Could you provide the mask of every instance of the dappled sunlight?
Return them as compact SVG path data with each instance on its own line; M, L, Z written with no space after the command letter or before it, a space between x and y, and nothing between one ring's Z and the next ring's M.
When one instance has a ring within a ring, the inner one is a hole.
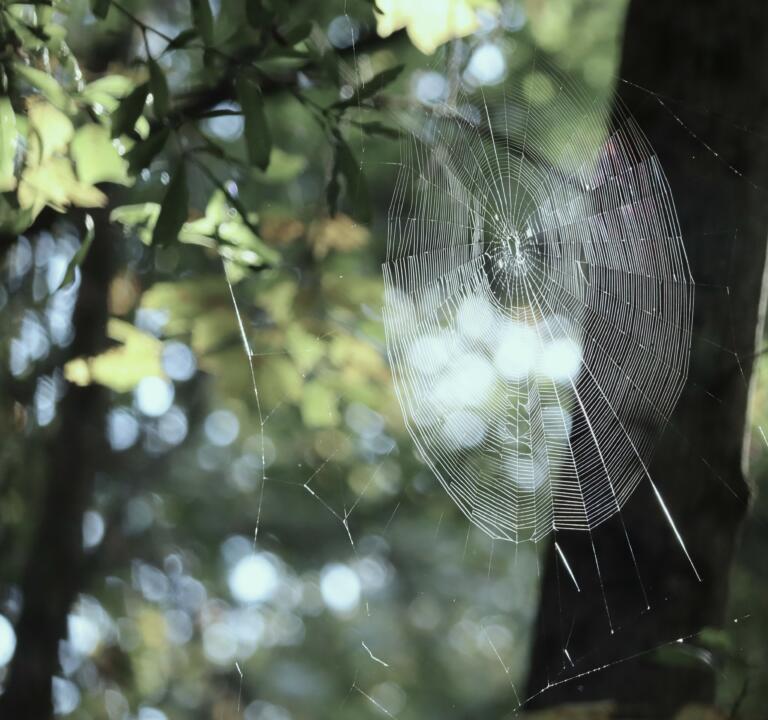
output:
M425 54L432 54L440 45L453 39L467 36L481 27L481 20L478 16L478 11L485 11L491 16L499 12L499 6L496 0L430 0L430 2L416 3L405 0L378 0L377 5L377 32L383 37L387 37L397 30L405 28L412 43Z
M543 714L758 717L765 704L760 565L766 504L749 494L740 465L749 454L755 486L768 467L767 360L754 340L766 222L753 194L762 189L759 81L714 61L726 46L753 66L762 34L756 3L665 6L573 0L200 0L169 4L127 0L55 0L51 3L6 3L0 18L0 79L0 318L3 323L0 476L0 717L119 720L495 719L568 702ZM750 395L754 414L747 448L739 430Z

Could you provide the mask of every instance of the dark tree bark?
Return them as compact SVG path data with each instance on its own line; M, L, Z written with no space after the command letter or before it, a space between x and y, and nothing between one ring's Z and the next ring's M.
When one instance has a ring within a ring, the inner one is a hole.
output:
M668 176L680 218L686 250L697 285L690 378L650 469L702 577L696 580L647 482L636 491L623 512L651 609L647 607L620 522L608 522L593 534L604 585L605 599L597 577L594 554L586 534L559 533L557 538L582 586L577 593L552 547L547 553L528 684L529 707L614 698L621 708L619 717L664 718L684 704L714 700L714 671L703 663L682 667L664 665L648 650L726 622L729 570L750 494L745 475L749 387L756 344L763 326L764 274L768 228L768 192L758 188L768 167L765 142L747 128L768 123L768 87L761 76L768 63L768 6L759 1L699 0L633 0L629 7L620 77L653 91L658 97L619 82L619 91L654 146ZM604 606L607 599L616 633L611 636ZM737 351L741 362L717 345ZM606 664L605 669L575 677Z
M60 640L66 637L68 612L82 587L85 562L82 533L83 516L91 499L95 473L104 455L107 390L99 385L80 387L69 383L59 409L58 429L48 448L48 475L37 526L29 552L21 587L23 599L22 611L16 627L17 647L11 665L5 691L0 697L0 717L9 719L46 720L52 716L51 680L59 668L58 648ZM107 304L109 284L112 276L113 250L107 210L94 213L96 236L82 268L82 278L73 318L75 333L70 356L91 356L103 351L106 345Z

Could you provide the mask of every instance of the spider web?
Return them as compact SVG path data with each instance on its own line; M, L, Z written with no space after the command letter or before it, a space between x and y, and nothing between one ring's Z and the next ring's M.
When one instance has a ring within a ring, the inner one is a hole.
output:
M669 417L685 385L691 347L694 292L720 291L729 304L728 285L694 284L682 244L676 212L663 169L639 126L618 100L609 114L550 66L527 87L506 86L501 103L458 93L424 113L400 118L406 131L389 215L383 317L395 390L414 447L470 523L461 546L441 537L443 559L465 562L487 555L486 590L476 592L467 629L513 693L518 708L549 689L695 637L689 634L604 663L590 649L577 653L563 636L564 668L531 697L520 694L514 682L525 670L524 635L511 648L500 619L492 611L495 583L515 572L540 574L536 545L549 534L571 529L591 533L614 517L623 525L621 508L645 479L686 558L699 576L675 522L647 468L656 437L666 428L677 429ZM364 593L364 612L355 631L359 656L344 705L358 696L373 715L398 716L398 711L376 689L401 664L395 644L383 642L379 631L388 611L373 593ZM340 524L354 563L368 557L351 522L386 459L372 458L371 481L348 503L338 508L317 485L334 470L335 452L308 467L305 478L292 483ZM232 300L251 369L261 438L276 408L263 409L253 366L258 360L231 284ZM263 461L253 550L269 541L260 534L265 487L274 482ZM384 539L394 535L406 504L399 496L379 533ZM580 585L555 534L554 548L577 592ZM614 623L603 591L610 635L594 645L601 647L630 620ZM647 611L650 607L626 528L624 533ZM494 553L496 540L513 542L515 555ZM740 362L737 351L701 337L713 347ZM670 110L673 118L714 156L718 155ZM466 588L456 588L452 602L470 597ZM431 539L436 545L444 516L442 511ZM365 137L361 130L358 151L365 158ZM356 57L350 83L360 81ZM592 545L599 577L599 551ZM722 482L703 456L702 463Z
M494 539L537 542L554 529L591 530L619 511L644 477L654 438L633 419L651 416L660 433L683 389L689 361L693 308L692 280L670 191L659 161L632 117L621 105L606 119L552 68L545 75L533 70L531 84L505 86L501 107L458 94L453 104L442 103L417 123L405 142L389 218L384 317L393 377L409 433L447 492L466 516Z

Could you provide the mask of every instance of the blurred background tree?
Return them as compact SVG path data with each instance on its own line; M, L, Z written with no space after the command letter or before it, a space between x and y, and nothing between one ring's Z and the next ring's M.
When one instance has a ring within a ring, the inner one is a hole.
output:
M729 580L737 541L753 490L749 481L751 433L747 430L756 354L761 351L765 310L765 256L768 231L765 190L744 179L765 177L768 161L764 146L746 133L735 133L723 118L701 113L700 108L722 107L729 117L741 117L763 127L768 121L768 84L754 81L751 68L768 60L768 15L759 4L709 3L704 11L697 3L637 3L629 3L619 72L632 92L624 96L661 159L671 185L693 276L697 284L692 356L688 383L672 419L673 426L659 443L651 470L684 538L692 545L700 581L682 556L670 552L671 532L652 492L638 492L623 514L627 527L644 527L633 548L640 568L653 568L647 590L649 612L637 598L635 570L623 555L624 529L617 523L606 523L593 536L598 548L608 548L600 555L607 596L614 617L625 617L629 625L612 643L592 657L596 666L632 656L639 648L697 634L701 628L720 628L734 619L728 606ZM611 697L639 716L670 716L688 703L711 704L716 696L718 662L679 663L673 673L660 653L629 659L583 681L580 696L587 700ZM562 663L556 632L561 604L573 608L570 629L572 642L599 634L602 589L594 582L576 597L556 582L557 558L549 549L532 662L531 690L547 683L547 674ZM575 536L558 538L578 577L589 577L594 561L592 549ZM550 703L569 698L565 685L540 700ZM711 637L698 638L699 652L710 652ZM658 423L637 413L634 422ZM654 89L652 97L635 86Z
M531 547L495 547L453 507L408 441L391 387L380 316L386 216L399 150L393 110L443 101L455 82L493 98L504 82L524 81L533 52L543 54L605 107L620 74L664 95L639 93L639 116L660 148L699 233L726 240L702 282L744 288L711 335L750 361L766 223L749 180L735 177L696 137L730 154L726 161L759 177L763 92L750 94L748 67L758 68L763 16L733 13L730 33L717 40L724 11L696 24L697 8L675 4L662 16L631 14L625 58L619 70L624 3L432 0L417 7L401 0L327 2L263 0L153 4L139 0L1 4L0 235L4 266L0 296L4 327L0 493L2 718L163 718L200 717L281 720L324 717L478 718L512 715L529 669L531 633L542 656L530 674L530 695L547 684L564 661L540 636L549 606L547 559ZM764 592L765 509L758 500L735 566L732 608L725 610L729 562L712 563L703 597L718 597L717 609L671 618L660 610L644 644L629 632L609 646L606 627L583 629L613 661L664 645L643 659L680 687L672 709L696 699L740 717L758 717L765 703ZM615 700L660 699L650 677L619 663L593 693L579 679L538 697L543 703L608 700L585 711L585 717L609 717ZM733 48L750 27L738 68L701 92L684 81L720 41ZM694 550L707 557L710 524L732 543L737 517L726 523L710 496L702 530L690 525ZM714 390L743 419L746 392L726 385ZM717 698L685 682L691 671L717 675ZM717 454L725 416L711 416L713 428L698 438ZM695 47L699 58L666 85L663 76ZM645 63L657 27L671 34L653 63ZM685 192L715 169L722 174L706 195ZM752 447L755 479L766 471L766 442ZM723 454L729 466L743 433L737 425ZM545 573L539 629L535 630L541 561ZM693 642L673 647L682 621ZM717 371L703 369L705 388L719 381ZM712 112L727 88L729 112ZM683 513L687 495L682 489L673 506ZM708 627L749 614L725 630ZM680 466L663 481L672 493ZM594 655L578 666L586 670L601 664ZM676 587L676 609L689 592ZM676 487L700 481L686 474ZM767 420L757 412L754 433ZM732 184L723 195L722 172Z

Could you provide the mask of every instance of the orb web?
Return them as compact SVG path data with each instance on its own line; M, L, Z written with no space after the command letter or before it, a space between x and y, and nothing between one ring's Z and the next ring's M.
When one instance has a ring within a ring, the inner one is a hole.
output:
M556 529L590 530L618 512L645 476L655 440L679 398L688 373L694 288L669 187L656 154L629 112L619 102L606 112L553 69L532 69L522 82L507 83L496 102L459 93L408 121L388 221L388 246L384 270L384 324L396 392L411 440L455 503L470 521L496 540L536 541Z

